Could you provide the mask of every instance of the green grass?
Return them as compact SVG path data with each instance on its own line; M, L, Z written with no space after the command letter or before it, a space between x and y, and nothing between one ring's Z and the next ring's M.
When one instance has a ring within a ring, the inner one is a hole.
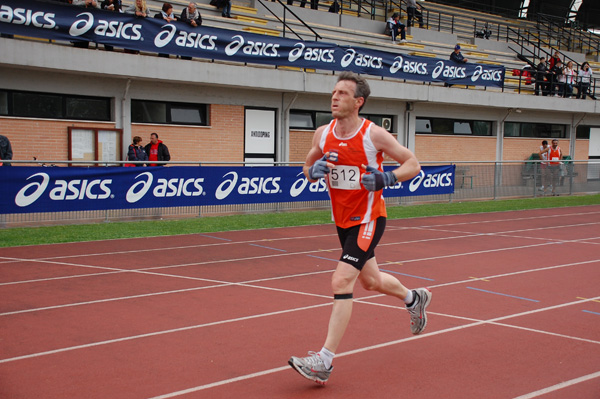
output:
M0 230L0 247L100 240L182 234L207 233L221 231L241 230L283 227L332 223L329 210L236 215L231 216L205 217L171 220L121 222L18 228L8 228ZM492 201L443 203L388 207L388 219L394 219L459 214L507 211L572 206L595 205L600 204L600 194L583 196L570 196Z

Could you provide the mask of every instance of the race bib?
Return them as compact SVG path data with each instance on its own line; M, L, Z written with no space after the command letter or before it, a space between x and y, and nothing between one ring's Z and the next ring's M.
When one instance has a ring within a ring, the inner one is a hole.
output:
M329 175L329 180L331 188L346 190L361 190L360 179L360 169L356 166L339 165L332 169Z

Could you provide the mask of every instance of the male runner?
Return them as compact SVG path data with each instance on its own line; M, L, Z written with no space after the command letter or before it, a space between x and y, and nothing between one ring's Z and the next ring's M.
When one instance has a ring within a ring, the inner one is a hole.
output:
M374 254L374 250L383 234L387 215L382 193L383 188L412 178L420 172L420 164L412 152L401 145L389 132L358 115L371 91L365 79L351 72L342 72L332 93L331 109L334 120L316 130L303 170L309 181L313 182L326 176L331 200L333 216L342 248L340 260L332 277L333 305L325 344L319 353L310 352L308 357L301 358L293 356L287 363L306 378L324 385L333 370L332 361L351 317L354 285L358 279L364 288L396 297L404 301L410 316L412 334L420 334L427 324L426 309L431 299L431 293L425 287L410 291L390 274L380 272ZM402 165L392 171L383 172L382 166L384 149L387 155Z

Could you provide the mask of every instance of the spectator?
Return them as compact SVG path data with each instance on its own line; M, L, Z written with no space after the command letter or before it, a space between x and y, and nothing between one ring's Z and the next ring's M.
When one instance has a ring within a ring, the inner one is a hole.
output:
M173 6L169 3L168 2L163 4L161 12L157 14L156 15L155 17L160 19L160 18L164 19L167 23L173 22L177 20L173 11Z
M548 84L546 80L548 76L548 69L546 59L545 57L541 57L536 69L537 70L535 84L535 95L540 95L540 89L543 96L547 96L549 89Z
M462 47L458 44L456 44L454 50L450 55L449 59L454 62L459 63L467 63L468 59L464 57L460 51ZM444 84L445 87L450 87L453 85L446 82Z
M158 139L158 133L151 133L150 143L145 146L145 151L148 156L148 160L152 162L148 166L164 166L164 163L158 163L170 160L170 154L168 148L162 141Z
M133 139L133 143L128 147L127 160L130 161L148 161L148 156L144 148L141 144L142 140L141 136L135 136ZM138 164L126 164L123 166L129 166L140 167L145 165L140 163Z
M123 12L122 7L121 0L104 0L101 4L101 8L105 10L119 12Z
M587 61L582 64L581 68L578 73L579 85L577 97L578 98L586 99L586 93L587 95L591 84L591 80L593 75L592 69L591 69L589 64Z
M108 11L112 11L122 13L122 11L123 13L121 0L104 0L101 4L101 8ZM114 50L114 46L104 44L104 49L108 51L112 51Z
M331 5L329 9L329 12L332 13L339 13L340 9L341 8L339 3L338 0L334 0L334 1Z
M560 62L560 54L557 49L554 53L554 54L550 59L550 69L551 71L559 60Z
M231 0L211 0L209 5L212 5L218 8L222 8L222 17L228 18L232 18L230 14L231 10Z
M197 10L197 6L195 2L190 2L188 6L182 10L179 20L188 24L193 27L198 27L202 25L202 18L199 11ZM185 56L181 56L181 59L187 60L191 60L193 57Z
M147 8L146 0L135 0L135 5L129 7L124 11L127 13L135 14L135 16L140 17L144 17L142 18L148 17L149 13L150 12L148 6Z
M12 160L13 154L11 145L10 141L6 136L0 135L0 166L11 166L11 164L3 161L7 160Z
M556 97L560 97L563 92L565 83L565 79L564 78L562 61L559 59L555 61L554 67L550 71L550 96L554 95Z
M73 0L72 3L75 7L76 6L87 8L100 8L98 4L95 0ZM74 46L74 47L81 48L88 48L90 42L88 41L77 40L72 42Z
M417 4L417 0L407 0L407 26L412 27L414 23L413 22L414 19L417 19L419 23L419 27L422 28L424 27L423 20L422 12L417 8L421 8L421 6Z
M461 50L461 45L457 44L454 49L454 50L450 55L450 60L451 60L457 63L467 63L468 59L463 56L460 50Z
M573 85L575 78L575 71L573 67L573 61L568 61L566 66L563 70L564 84L564 97L570 98L573 93Z
M400 13L395 13L387 20L384 33L392 37L392 42L395 42L399 32L401 37L400 43L406 43L406 34L405 25L400 22Z
M538 189L543 192L544 196L546 194L546 190L548 186L548 181L549 177L548 170L547 165L548 167L548 140L543 140L538 153L542 161L540 162L541 174L541 187Z
M560 174L560 167L562 156L562 152L558 144L558 140L553 138L552 142L552 146L548 147L544 150L540 152L540 157L542 153L547 153L548 167L548 172L550 177L551 193L554 196L558 196L559 194L555 192L558 185Z
M486 22L484 26L481 30L476 32L476 37L480 38L484 38L488 41L492 34L492 32L488 26L488 22Z
M180 16L180 20L192 26L193 27L197 27L202 25L202 18L199 11L197 10L197 6L195 2L190 2L188 6L184 9L182 11Z
M73 0L72 3L73 5L88 8L100 8L99 4L94 0Z

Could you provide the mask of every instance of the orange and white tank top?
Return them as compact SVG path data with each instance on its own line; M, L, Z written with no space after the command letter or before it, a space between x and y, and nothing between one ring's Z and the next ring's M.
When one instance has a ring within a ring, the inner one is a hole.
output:
M551 147L550 146L550 151L548 153L548 159L550 160L549 164L552 165L559 165L561 157L561 151L560 147L557 146L555 150Z
M342 138L338 137L334 131L338 120L334 119L324 130L320 142L320 147L323 153L337 154L337 161L329 161L337 166L326 176L332 208L333 220L338 227L347 228L360 224L368 223L382 216L387 216L382 190L371 192L365 189L360 182L364 171L361 167L362 164L369 165L382 171L383 153L375 148L370 136L372 122L364 119L358 130L351 136Z

